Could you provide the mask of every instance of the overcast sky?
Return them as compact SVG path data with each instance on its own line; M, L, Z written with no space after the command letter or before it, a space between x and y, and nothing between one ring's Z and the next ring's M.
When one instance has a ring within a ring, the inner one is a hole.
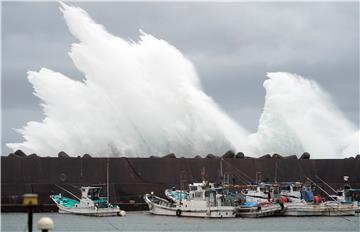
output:
M125 38L137 40L140 29L175 46L188 58L193 62L199 74L204 89L228 114L251 132L255 132L263 108L265 92L262 84L265 78L266 72L277 71L293 72L316 81L329 92L336 104L355 125L359 127L359 3L189 3L123 3L119 2L97 3L77 2L73 4L86 10L95 21L105 26L110 33ZM32 93L33 89L26 78L26 72L46 67L77 79L82 79L81 73L76 69L67 54L72 43L77 42L67 29L58 3L54 2L46 3L2 2L2 83L1 87L2 101L2 155L10 152L5 143L22 141L21 136L12 129L21 128L30 120L42 121L43 116L39 101Z

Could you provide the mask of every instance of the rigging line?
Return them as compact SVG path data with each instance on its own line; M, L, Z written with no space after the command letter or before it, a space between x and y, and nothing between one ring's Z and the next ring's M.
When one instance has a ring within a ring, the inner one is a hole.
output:
M338 192L334 190L336 189L334 189L323 180L317 175L314 176L321 181L328 187L333 191L336 193Z
M230 167L234 169L239 173L241 177L240 177L243 181L243 182L247 184L251 184L252 181L253 183L253 179L248 176L243 172L236 167L235 167L227 162L226 160L225 163L226 164Z
M67 184L69 185L75 189L80 190L81 192L81 187L79 187L70 183Z
M328 193L316 183L308 177L306 175L305 178L306 178L317 187L322 191L329 197L335 201L337 200L335 199Z
M113 224L111 222L108 218L106 220L110 226L111 225L116 231L121 231L121 229L117 227Z
M62 187L56 184L55 185L55 186L68 193L73 196L77 199L79 200L81 199L74 194Z
M255 180L252 179L252 178L247 175L247 174L236 167L233 167L233 165L232 165L226 161L227 164L234 168L240 172L238 173L240 173L245 177L247 178L250 183Z
M159 184L166 184L168 183L159 182L155 182L146 180L140 175L138 173L135 169L135 168L132 164L128 158L124 158L126 161L128 165L133 172L139 180L143 182L144 183Z
M242 177L240 177L242 176L237 173L234 174L238 177L239 177L240 180L247 185L252 184L250 183L245 179Z
M238 174L240 173L235 172L236 178L237 176L240 180L242 182L247 185L251 184L250 183L240 175Z
M148 183L150 182L146 180L141 176L140 176L131 163L128 159L129 158L125 158L126 161L128 165L133 172L139 180L143 181L142 182Z

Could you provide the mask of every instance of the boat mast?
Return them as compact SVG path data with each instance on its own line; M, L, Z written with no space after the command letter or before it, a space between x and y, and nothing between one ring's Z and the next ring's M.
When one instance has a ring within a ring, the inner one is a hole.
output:
M275 175L274 182L277 183L277 171L278 165L276 164L278 164L276 159L275 161Z
M225 182L223 172L223 167L222 163L223 159L221 156L220 161L220 180L222 181L222 185L224 185Z
M107 158L107 201L110 202L109 199L110 201L109 196L109 158Z

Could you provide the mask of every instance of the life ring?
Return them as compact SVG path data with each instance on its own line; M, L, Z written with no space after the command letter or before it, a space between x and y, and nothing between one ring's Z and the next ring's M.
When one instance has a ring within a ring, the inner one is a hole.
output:
M64 182L67 178L66 174L65 173L61 173L59 176L60 181Z
M179 208L177 211L176 209L176 216L180 217L182 212L181 211Z

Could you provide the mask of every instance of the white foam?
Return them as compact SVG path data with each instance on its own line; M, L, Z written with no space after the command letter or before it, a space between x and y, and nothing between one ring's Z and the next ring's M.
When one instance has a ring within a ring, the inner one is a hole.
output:
M44 122L29 122L21 131L26 142L7 145L13 149L21 149L26 152L53 156L62 150L74 155L86 153L98 155L120 155L135 156L165 154L171 152L188 155L215 153L220 154L229 149L239 149L244 147L246 132L218 108L212 99L203 92L195 68L177 49L166 42L143 32L138 42L128 42L107 32L102 26L95 23L82 9L61 4L64 17L71 32L80 42L73 45L69 54L77 68L83 73L85 78L83 82L75 81L70 78L47 69L43 69L38 72L29 72L28 79L34 85L35 93L43 102L45 117Z
M300 76L293 74L280 72L278 73L268 73L268 78L264 83L266 93L264 109L260 119L257 133L250 136L250 140L253 148L259 154L270 153L291 154L298 155L305 151L309 152L317 158L340 158L342 153L344 136L352 135L355 131L355 126L349 122L335 105L327 93L318 85L313 81L307 80Z
M221 154L230 149L252 155L258 156L268 153L279 153L285 155L299 155L305 151L310 152L313 158L337 158L357 154L359 150L359 134L355 128L334 105L330 97L316 83L294 74L286 73L268 73L268 78L264 83L266 94L264 109L259 122L258 132L251 134L225 114L210 97L203 92L197 73L191 62L177 49L165 41L143 32L137 42L130 42L110 34L100 25L95 23L82 9L61 3L65 20L71 32L80 42L73 44L69 54L75 65L84 75L84 81L76 81L59 73L44 68L37 72L28 72L28 78L34 88L34 94L41 99L45 117L42 122L30 122L18 132L24 136L24 142L7 144L13 150L20 149L28 153L36 153L40 155L55 156L61 149L72 155L87 153L98 156L144 156L165 154L171 152L187 156L210 153Z

